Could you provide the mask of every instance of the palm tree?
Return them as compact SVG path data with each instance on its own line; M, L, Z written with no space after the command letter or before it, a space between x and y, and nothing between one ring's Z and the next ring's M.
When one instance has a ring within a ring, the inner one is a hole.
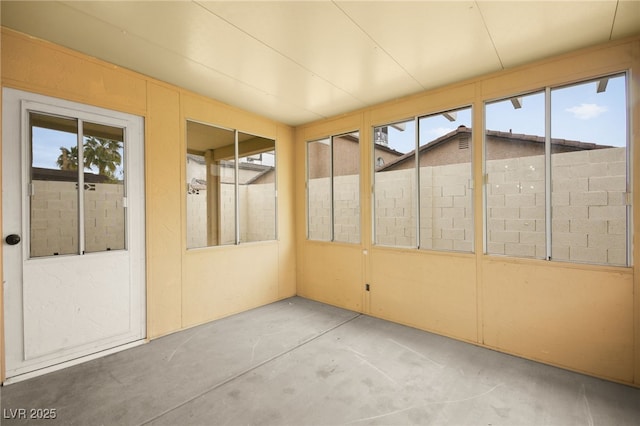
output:
M66 147L60 147L61 153L57 160L58 167L62 170L78 170L78 151L77 146L72 146L70 149Z
M122 142L101 138L92 137L86 137L83 151L85 168L90 168L94 166L98 168L98 174L107 177L111 180L116 180L115 172L122 163L122 157L120 151L122 147Z
M98 170L98 174L106 177L112 181L118 180L115 173L122 163L122 158L121 151L123 142L89 136L85 140L83 147L83 157L84 169L90 169L94 165ZM57 160L58 167L62 170L78 170L78 150L76 145L70 148L64 147L60 147L61 153Z

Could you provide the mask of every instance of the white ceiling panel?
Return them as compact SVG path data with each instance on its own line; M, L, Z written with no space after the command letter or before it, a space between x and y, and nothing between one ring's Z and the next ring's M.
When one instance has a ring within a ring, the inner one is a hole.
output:
M331 83L360 100L369 104L421 90L420 84L382 50L338 8L332 2L281 2L275 5L269 2L243 2L239 3L200 1L202 5L213 13L250 35L309 71L319 78ZM381 90L371 91L370 87L377 87Z
M297 125L527 62L614 39L640 33L640 1L362 1L326 1L304 2L274 1L67 1L13 1L1 0L1 25L44 39L285 123Z
M467 1L439 2L435 1L413 2L362 2L338 1L338 6L342 9L374 40L425 88L432 88L499 69L500 64L475 2Z
M330 82L317 77L303 67L204 9L195 2L126 2L121 6L115 7L107 2L68 2L72 7L77 8L95 18L117 24L131 36L162 47L170 53L181 57L180 61L191 61L257 90L260 94L271 96L320 116L333 115L337 105L343 105L341 113L361 107L365 104ZM267 115L273 118L274 110Z
M556 1L552 2L518 1L503 2L499 1L480 1L479 6L500 58L505 67L517 66L531 61L609 40L616 8L616 0L609 1Z
M640 0L623 0L618 2L613 29L611 36L612 39L622 38L636 34L640 31Z
M56 2L25 2L21 4L14 2L2 2L2 24L30 34L156 78L255 113L283 122L305 122L319 119L323 116L303 108L294 97L294 102L288 102L276 93L270 94L261 88L207 66L179 52L175 52L153 40L148 40L139 36L137 31L130 31L130 27L112 25L110 22L124 22L111 16L112 21L99 19L78 7L69 8L67 5Z

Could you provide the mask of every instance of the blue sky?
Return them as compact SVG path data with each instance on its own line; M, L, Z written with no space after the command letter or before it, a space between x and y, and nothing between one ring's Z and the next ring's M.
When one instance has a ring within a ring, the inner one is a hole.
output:
M610 79L605 92L597 93L595 81L555 89L551 90L552 137L617 146L626 146L626 91L624 74ZM544 91L521 96L522 109L515 109L509 99L486 104L486 122L487 129L544 136ZM69 147L76 144L76 138L73 134L38 128L34 128L34 163L35 167L57 168L56 163L62 145ZM462 125L471 127L471 109L467 107L457 112L455 121L449 121L441 114L420 118L420 143L423 144L447 133ZM404 132L390 127L389 132L389 145L401 152L408 152L415 148L415 124L413 120L408 120Z
M597 81L551 89L552 137L617 146L626 146L626 92L624 75L609 79L605 93L597 93ZM545 122L544 102L544 91L521 96L522 107L516 110L509 99L486 104L486 128L492 130L511 131L524 134L544 136ZM442 114L420 118L420 143L423 144L455 129L460 125L471 127L471 109L457 110L457 120L452 122L444 118ZM390 146L402 152L408 152L414 148L415 140L415 126L412 119L406 123L406 129L402 132L392 128L389 131Z
M72 147L77 145L77 135L72 133L37 127L33 127L33 131L32 149L33 155L33 166L38 167L54 169L58 169L57 160L61 153L61 147L65 147L70 150ZM122 177L122 167L117 167L115 174L116 177ZM93 167L90 169L85 169L86 172L98 173L97 168Z
M32 152L33 150L33 166L47 168L57 168L57 160L61 152L60 147L66 147L69 149L77 144L77 135L71 133L35 127L34 126L33 131Z

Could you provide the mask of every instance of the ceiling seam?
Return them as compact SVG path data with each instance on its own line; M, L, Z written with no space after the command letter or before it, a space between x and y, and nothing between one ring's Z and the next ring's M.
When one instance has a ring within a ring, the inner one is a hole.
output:
M500 64L501 69L504 70L505 68L502 60L499 53L489 29L483 14L479 4L477 0L474 2L479 13L483 24L493 47L495 53Z
M361 26L343 9L337 4L335 0L331 0L331 3L342 13L365 35L396 64L412 79L424 90L427 88L417 79L392 55L377 42L365 29Z
M619 5L619 1L621 1L620 0L616 1L616 5L615 8L611 25L611 29L610 31L609 38L610 42L612 40L615 23L617 17L617 13Z
M97 16L88 13L71 5L66 2L60 2L65 6L73 9L82 14L98 20L99 21L108 26L116 28L128 37L134 37L142 40L152 45L176 55L188 61L196 64L245 86L264 94L264 95L276 97L281 102L319 117L320 119L327 118L327 116L316 111L310 110L303 106L296 103L293 103L275 94L270 93L261 88L246 82L226 73L202 63L171 49L169 49L144 37L124 29L116 26L109 22ZM193 90L196 94L201 92ZM291 125L291 124L283 122L283 124ZM131 69L125 66L124 68ZM105 59L97 58L103 60Z
M359 102L363 105L367 103L352 94L351 92L339 86L315 72L305 66L282 52L271 46L245 30L207 8L198 1L194 1L194 3L203 9L208 13L220 19L239 31L286 59L309 73L313 76L318 78L333 87L349 95Z

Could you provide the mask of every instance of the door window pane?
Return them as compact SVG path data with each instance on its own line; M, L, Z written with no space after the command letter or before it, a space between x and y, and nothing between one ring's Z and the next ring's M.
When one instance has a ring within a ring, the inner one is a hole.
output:
M78 202L78 120L30 112L29 116L31 139L31 186L30 209L30 257L36 257L79 253Z
M331 139L327 138L322 140L312 141L307 143L307 187L308 233L308 238L312 240L331 241L332 237L332 207L331 162L332 158L331 151Z
M83 122L83 154L85 167L84 180L84 210L85 252L92 252L125 249L125 210L124 206L125 188L124 157L124 129L87 122Z
M551 90L552 208L552 259L557 260L614 265L627 265L627 210L625 194L627 190L627 127L626 83L624 74Z
M546 258L545 199L545 112L544 91L487 104L485 110L486 127L485 142L485 172L487 177L486 192L486 253L521 257Z
M333 167L333 197L334 241L349 243L360 243L360 211L359 194L360 160L359 131L347 134L332 137Z
M240 242L253 242L271 240L276 238L276 192L275 144L274 140L239 132L239 186Z
M420 145L419 150L420 201L420 248L427 249L462 251L469 252L473 251L473 226L472 191L470 185L472 177L472 154L471 107L458 110L419 118Z
M417 241L417 198L416 191L415 120L406 121L374 128L374 211L375 243L381 245L404 247L417 247Z

